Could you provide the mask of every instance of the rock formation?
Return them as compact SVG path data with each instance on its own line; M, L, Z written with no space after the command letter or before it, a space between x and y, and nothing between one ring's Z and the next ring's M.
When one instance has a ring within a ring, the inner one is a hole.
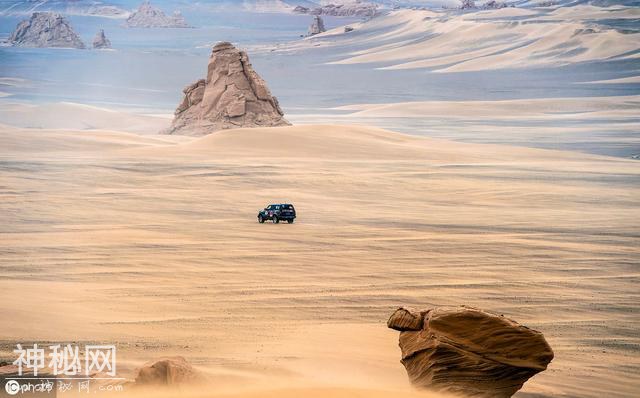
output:
M339 4L329 4L322 7L311 10L310 13L316 15L342 16L347 17L373 17L377 15L378 11L378 6L375 4L360 2L353 2L355 3Z
M474 0L460 0L460 4L459 8L463 10L481 10L500 9L510 7L515 7L515 5L511 3L511 4L505 2L501 2L496 0L490 0L484 3L483 5L479 6L476 5Z
M309 36L312 36L326 31L325 26L324 28L324 23L321 17L317 15L315 15L311 24L308 31Z
M174 357L168 357L146 363L138 371L135 381L135 386L160 385L175 385L185 383L189 383L200 380L200 376L192 366L183 357L178 356Z
M168 16L161 10L152 6L149 1L144 1L135 12L132 13L127 19L125 23L125 27L136 28L190 28L191 26L187 23L182 15L179 11L175 11L172 16Z
M245 127L261 127L290 125L284 118L276 97L272 96L265 82L254 70L249 61L247 54L226 41L214 45L209 61L207 77L188 86L183 90L184 98L177 108L172 125L167 132L189 135L205 135L218 130Z
M500 2L495 0L491 0L487 2L481 7L484 9L500 9L510 7L514 7L516 6L512 4L508 4L504 2Z
M106 37L103 29L100 29L97 33L93 40L93 48L96 49L106 49L111 48L111 43Z
M475 9L477 8L474 0L461 0L461 4L460 4L459 8L463 10Z
M84 12L79 13L93 16L111 18L125 18L129 16L129 12L123 9L116 6L108 5L93 5Z
M387 323L388 327L400 331L399 343L402 353L402 363L405 367L411 383L420 388L459 394L470 397L493 398L510 398L532 376L546 369L555 355L541 333L523 326L505 317L470 307L457 308L441 308L419 311L401 308L393 313Z
M70 24L64 17L59 14L50 12L34 12L29 20L20 22L8 40L13 46L36 47L77 48L82 49L86 47L77 33L73 29Z
M356 1L351 3L337 4L329 4L319 7L311 9L303 6L296 6L292 11L299 14L324 15L346 17L375 17L378 13L378 5L376 4Z
M306 14L310 12L310 9L307 7L302 6L298 5L292 11L293 13Z

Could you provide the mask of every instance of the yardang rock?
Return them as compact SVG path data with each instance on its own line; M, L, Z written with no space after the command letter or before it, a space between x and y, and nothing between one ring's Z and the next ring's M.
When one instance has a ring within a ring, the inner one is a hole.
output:
M172 125L166 134L205 135L221 129L252 127L285 126L289 124L284 118L276 97L272 96L265 82L254 70L246 53L235 48L231 43L221 42L214 46L209 61L206 79L201 79L183 89L184 97L176 110Z
M309 27L308 32L309 36L312 36L326 31L324 24L324 22L320 16L316 15L313 18L311 25Z
M419 311L403 308L396 310L388 320L388 327L400 331L399 343L402 353L402 363L405 367L411 382L419 388L461 394L468 397L495 398L510 398L532 376L546 369L555 355L541 333L521 325L510 319L478 309L467 307L457 308L441 308Z
M66 19L59 14L50 12L34 12L29 20L20 22L8 40L14 46L33 47L48 48L46 47L65 48L73 48L84 49L85 45Z
M103 29L100 29L93 40L93 48L96 49L106 49L111 48L111 43L106 37Z

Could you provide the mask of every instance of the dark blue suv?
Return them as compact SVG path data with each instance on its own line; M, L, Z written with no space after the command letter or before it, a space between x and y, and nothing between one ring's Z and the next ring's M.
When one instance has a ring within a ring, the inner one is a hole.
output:
M261 210L258 214L258 221L263 224L265 221L270 220L274 223L278 223L281 221L286 221L291 224L293 223L296 217L296 212L294 206L291 204L272 204Z

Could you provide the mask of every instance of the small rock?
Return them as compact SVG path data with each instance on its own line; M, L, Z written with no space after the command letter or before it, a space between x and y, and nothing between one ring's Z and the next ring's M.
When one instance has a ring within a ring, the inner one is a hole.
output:
M103 29L100 29L97 33L93 40L93 48L96 49L107 49L111 48L111 42L106 38L105 33Z
M324 24L324 22L320 16L316 15L315 15L311 24L309 27L308 32L309 36L312 36L326 31Z
M146 363L139 369L135 381L135 386L162 385L176 385L193 382L198 380L200 376L192 366L180 355L175 357L167 357Z

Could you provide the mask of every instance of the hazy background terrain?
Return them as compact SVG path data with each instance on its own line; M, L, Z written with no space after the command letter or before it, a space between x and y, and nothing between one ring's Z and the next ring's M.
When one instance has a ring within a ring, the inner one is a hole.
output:
M382 119L370 114L364 119L334 107L366 103L382 104L415 101L481 101L534 99L577 98L635 96L640 92L638 46L640 23L639 9L617 3L607 9L583 3L570 7L533 8L534 3L521 3L523 8L473 12L441 11L438 4L422 2L440 13L402 13L389 17L384 15L346 35L340 29L311 40L301 41L300 36L306 33L311 17L282 11L280 2L153 2L167 13L180 9L194 29L124 29L123 19L85 16L89 2L27 2L1 1L0 8L0 37L7 37L18 22L28 16L30 10L66 10L73 25L87 44L101 27L113 44L114 51L35 49L0 47L0 91L8 95L3 102L47 103L65 101L145 113L171 114L180 100L182 87L204 76L209 49L217 41L228 40L248 50L256 70L266 79L290 120L297 122L329 122L374 124L414 134L476 142L489 142L574 150L628 157L639 154L638 116L588 113L583 106L545 110L549 118L531 118L516 114L509 120L503 120L514 112L508 103L491 115L473 107L465 109L463 117L452 120L446 114L402 115ZM447 26L460 26L443 37L452 52L477 61L474 68L396 67L411 60L417 49L403 46L414 43L432 46L431 40L440 35L437 20L448 19ZM406 54L403 60L372 57L358 63L342 62L353 54L375 50L375 46L397 47ZM520 50L532 54L525 64L496 66L481 50L502 42L493 52L508 57ZM328 29L358 22L358 18L323 17ZM638 109L637 100L614 100L613 109ZM108 2L126 11L136 8L137 2ZM536 55L535 46L555 38L557 44L549 44L541 55ZM599 54L604 49L617 47L618 43L628 43L618 52ZM381 8L382 15L388 13L390 8ZM274 12L252 12L257 9Z

